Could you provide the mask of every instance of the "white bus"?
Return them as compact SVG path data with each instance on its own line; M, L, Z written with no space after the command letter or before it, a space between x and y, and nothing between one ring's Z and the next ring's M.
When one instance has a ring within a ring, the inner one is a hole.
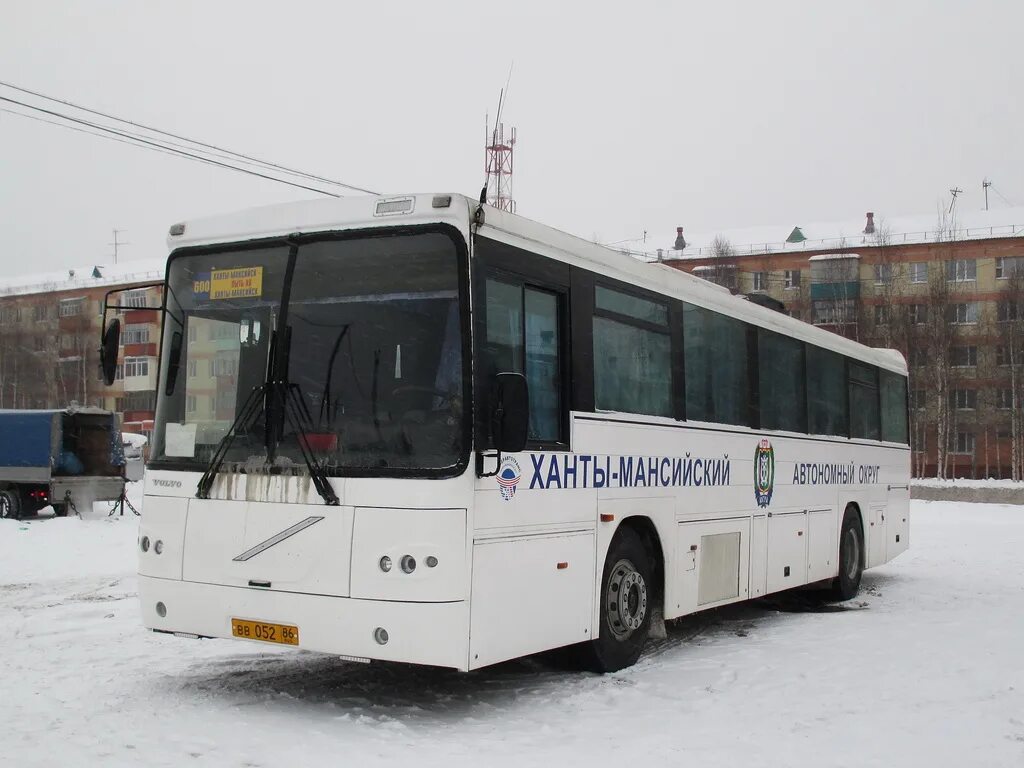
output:
M362 660L391 660L469 670L548 649L573 646L584 667L609 672L635 663L651 631L668 619L813 583L843 600L856 594L863 570L890 560L908 547L909 455L905 361L897 352L872 349L744 300L706 281L660 264L647 264L457 194L309 201L181 224L171 227L156 415L139 536L140 601L146 627L185 636L280 643ZM105 332L105 365L117 360L115 320Z

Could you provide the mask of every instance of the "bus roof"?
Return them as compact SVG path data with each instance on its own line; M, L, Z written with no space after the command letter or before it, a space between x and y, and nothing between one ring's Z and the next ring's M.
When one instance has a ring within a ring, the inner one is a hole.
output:
M711 282L664 264L645 262L524 217L487 206L481 234L512 245L706 308L905 375L908 367L900 351L872 348L735 296ZM444 222L465 231L478 204L474 199L452 192L402 195L364 196L311 200L250 209L175 225L172 231L182 231L168 236L169 248L253 240L298 233ZM411 210L382 213L384 203L401 209L404 201L412 201L406 206ZM448 206L434 207L449 198Z

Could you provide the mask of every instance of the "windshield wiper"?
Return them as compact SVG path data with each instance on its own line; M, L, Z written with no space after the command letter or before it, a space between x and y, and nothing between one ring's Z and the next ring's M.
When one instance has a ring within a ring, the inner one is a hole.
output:
M196 498L207 499L215 478L219 472L224 459L241 426L245 424L252 424L263 409L264 398L269 384L265 383L254 387L238 412L229 429L220 440L208 465L197 486Z
M196 498L208 499L211 488L226 455L241 425L254 421L263 409L262 404L268 395L277 399L282 405L283 414L294 432L303 458L315 488L326 504L334 506L339 505L340 501L329 481L325 469L312 453L305 435L314 432L311 415L303 400L298 385L281 382L261 384L254 388L243 405L227 433L222 437L207 468L197 486Z
M329 481L324 467L316 459L305 436L312 433L314 429L312 418L307 406L301 395L301 391L298 385L281 382L276 385L283 387L284 412L296 437L302 457L306 465L315 488L326 504L337 506L340 502Z

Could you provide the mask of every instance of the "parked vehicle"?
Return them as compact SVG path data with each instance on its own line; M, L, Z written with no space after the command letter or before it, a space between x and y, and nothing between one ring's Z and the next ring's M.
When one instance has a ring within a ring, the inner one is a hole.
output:
M72 407L64 410L0 410L0 518L20 518L52 505L57 516L66 515L71 508L82 510L93 501L117 500L124 490L125 456L115 414L101 409Z

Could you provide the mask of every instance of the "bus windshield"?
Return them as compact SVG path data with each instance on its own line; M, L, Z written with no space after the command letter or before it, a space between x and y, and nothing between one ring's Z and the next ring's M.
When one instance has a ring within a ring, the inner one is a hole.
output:
M465 381L459 259L455 241L446 232L426 231L420 233L306 240L297 246L279 241L265 245L182 251L172 256L168 272L168 318L165 329L152 463L204 470L233 424L235 434L224 457L224 470L253 472L267 469L271 455L275 469L304 469L303 449L308 449L328 474L387 473L391 470L449 470L461 463L468 449L464 417ZM268 407L265 385L282 370L288 387L305 418L299 420Z

